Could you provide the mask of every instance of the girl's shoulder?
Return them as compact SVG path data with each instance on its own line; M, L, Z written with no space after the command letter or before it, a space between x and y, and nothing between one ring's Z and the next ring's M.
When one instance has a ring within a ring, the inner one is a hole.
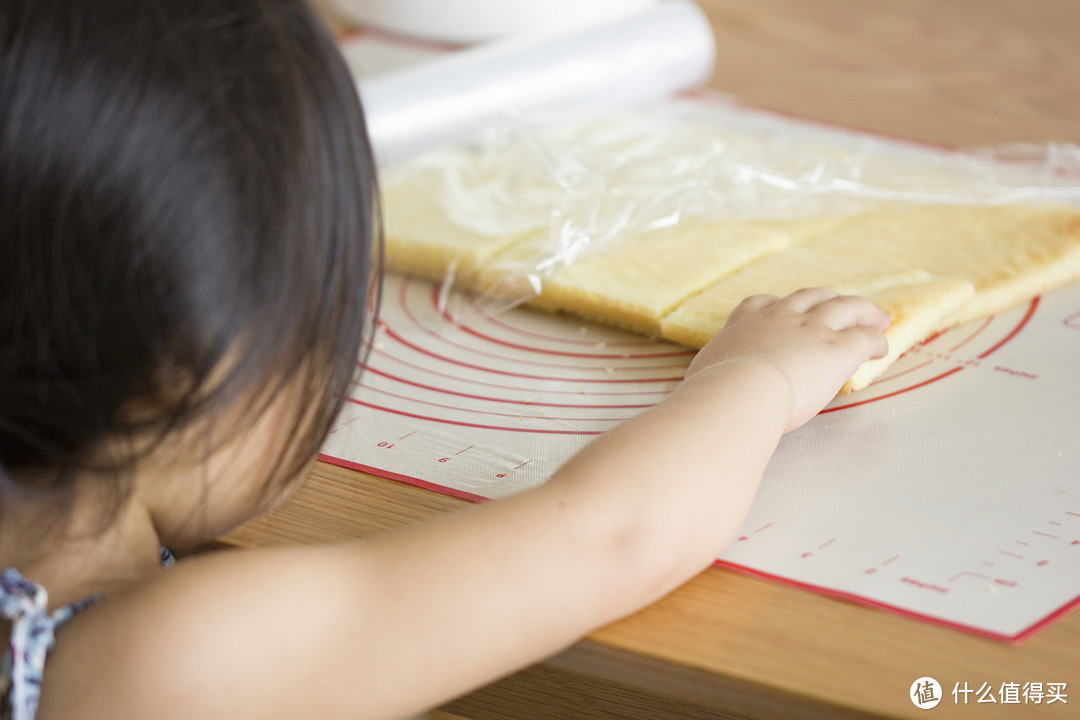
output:
M88 603L59 627L42 684L40 708L36 720L155 718L233 718L259 709L253 716L268 718L305 716L306 712L293 688L298 688L297 674L319 664L317 645L334 635L333 612L320 604L318 574L305 570L305 565L316 567L319 561L308 561L302 548L294 552L283 550L223 551L179 562L171 569Z

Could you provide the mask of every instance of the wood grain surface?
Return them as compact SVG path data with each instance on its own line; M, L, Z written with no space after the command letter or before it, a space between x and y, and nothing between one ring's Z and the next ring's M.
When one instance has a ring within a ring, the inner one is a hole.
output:
M750 104L850 126L952 146L1080 140L1080 85L1075 78L1080 61L1080 3L1070 0L782 0L700 0L713 22L718 54L712 86Z
M1025 718L1080 716L1080 612L1071 614L1017 648L922 622L713 568L653 607L599 631L569 651L448 705L449 711L479 720L556 720L560 718L924 718L907 696L914 679L928 674L947 684L945 701L932 711L934 717ZM714 25L719 53L711 86L747 104L854 127L946 145L975 145L1027 141L1080 141L1080 3L1067 0L763 0L699 0ZM224 538L228 544L246 546L292 542L309 543L363 536L459 508L464 501L320 463L287 507ZM997 689L1004 682L1068 682L1068 705L953 704L950 691L957 680L976 688L985 682ZM343 29L324 0L318 3L334 28Z

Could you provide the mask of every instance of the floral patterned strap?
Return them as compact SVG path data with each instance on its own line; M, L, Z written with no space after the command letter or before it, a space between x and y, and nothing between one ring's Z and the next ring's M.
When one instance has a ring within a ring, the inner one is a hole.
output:
M10 666L10 695L6 698L9 704L4 713L14 720L32 720L37 711L46 656L53 645L55 629L95 602L99 598L93 597L60 608L51 614L47 612L48 598L45 588L23 577L15 568L7 568L0 575L0 614L12 622L9 662Z
M6 568L0 575L0 615L10 620L12 625L9 651L0 657L0 720L34 720L38 706L46 656L54 645L56 629L99 600L101 596L94 596L59 608L52 613L48 613L48 595L45 588L26 578L13 568ZM161 565L166 568L174 564L175 559L170 551L163 547L161 551Z

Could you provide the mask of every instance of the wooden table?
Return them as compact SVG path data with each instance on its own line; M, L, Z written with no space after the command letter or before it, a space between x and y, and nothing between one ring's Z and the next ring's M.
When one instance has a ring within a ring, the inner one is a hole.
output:
M567 652L450 704L448 710L472 718L518 720L572 718L789 718L924 717L907 697L912 681L927 674L943 682L946 696L932 717L966 714L979 718L1080 716L1080 613L1071 614L1022 645L1015 647L713 568L651 608L594 634ZM699 0L714 23L719 55L711 86L748 104L875 131L949 145L996 144L1017 141L1080 141L1080 3L1069 0L759 0ZM304 489L283 509L230 535L226 541L241 545L327 541L362 536L460 507L460 501L406 485L319 464ZM1068 682L1069 705L981 705L955 706L950 692L955 681L973 686L1030 681Z

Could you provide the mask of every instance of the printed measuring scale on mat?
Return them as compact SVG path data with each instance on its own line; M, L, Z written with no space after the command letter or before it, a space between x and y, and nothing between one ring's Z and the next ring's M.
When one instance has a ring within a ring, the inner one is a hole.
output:
M424 281L390 275L386 281L380 326L366 370L336 428L327 455L365 466L376 474L440 485L463 494L494 498L540 483L592 437L658 402L679 383L694 352L564 316L520 308L493 316L476 302L459 296L440 310L439 287ZM942 333L911 350L869 387L855 394L839 397L825 410L826 414L895 396L944 379L964 369L976 367L1020 331L1037 304L1035 300L1020 318L994 317ZM348 454L336 455L340 434L348 438Z
M1049 474L1044 487L1018 486L1014 478L1030 474L1023 451L994 459L1018 432L1040 436L1020 443L1069 471L1080 459L1043 451L1039 443L1068 447L1037 427L1010 428L1003 409L1035 404L1040 417L1060 405L1067 414L1080 398L1055 375L1056 364L1067 363L1067 351L1047 351L1045 343L1079 342L1080 285L999 315L939 334L911 350L869 388L835 400L819 417L783 440L740 537L721 559L721 564L864 603L913 614L1002 639L1016 640L1080 596L1074 540L1080 540L1080 495ZM683 348L546 312L517 309L493 315L467 297L455 296L441 311L438 287L426 281L387 276L379 330L368 363L323 451L323 460L470 499L503 497L540 483L593 438L663 399L677 386L693 353ZM999 504L980 507L987 492Z

